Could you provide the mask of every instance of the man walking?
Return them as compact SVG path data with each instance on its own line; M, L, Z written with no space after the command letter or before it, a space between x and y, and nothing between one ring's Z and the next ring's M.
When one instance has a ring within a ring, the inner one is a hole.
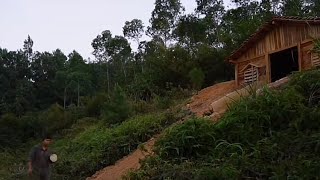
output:
M49 149L49 146L52 142L52 138L49 136L45 136L42 140L41 144L36 146L30 151L28 166L29 166L28 173L32 180L50 180L51 170L51 164L50 157L51 153Z

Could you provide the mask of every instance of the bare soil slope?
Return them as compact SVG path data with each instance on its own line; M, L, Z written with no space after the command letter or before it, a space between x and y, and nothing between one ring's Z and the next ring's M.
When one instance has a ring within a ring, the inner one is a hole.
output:
M125 175L131 170L136 170L140 168L140 160L144 159L148 156L153 154L152 150L157 137L150 139L150 140L144 144L144 150L138 149L131 154L125 157L118 161L115 165L109 166L95 173L96 174L86 180L116 180L120 179ZM211 104L229 93L235 91L235 81L228 81L230 82L225 82L217 84L202 90L196 95L192 98L192 102L188 105L190 110L198 116L201 117L210 109L214 108L214 104ZM223 111L228 108L225 104L221 105L219 102L219 109Z

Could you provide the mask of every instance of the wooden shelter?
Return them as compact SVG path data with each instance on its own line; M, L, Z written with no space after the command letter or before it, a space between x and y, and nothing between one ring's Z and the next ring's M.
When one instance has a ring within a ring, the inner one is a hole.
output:
M294 71L299 71L309 69L315 66L320 66L320 59L317 53L313 53L312 50L314 44L314 40L320 38L320 18L281 17L275 17L263 25L240 46L240 48L233 52L226 60L235 65L235 79L238 86L252 83L256 81L261 81L267 83L273 82L282 78L288 75Z

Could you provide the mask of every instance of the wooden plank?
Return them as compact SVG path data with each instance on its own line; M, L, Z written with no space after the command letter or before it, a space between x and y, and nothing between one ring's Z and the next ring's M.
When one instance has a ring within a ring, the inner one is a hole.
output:
M271 71L270 60L269 56L270 58L269 54L265 54L266 69L267 83L270 83L271 81Z
M308 38L308 39L302 41L301 44L306 44L311 42L312 44L313 40L313 39Z
M238 64L235 64L235 82L237 87L239 84L239 80L238 77L239 79L238 74Z
M298 46L298 57L299 71L302 71L302 58L301 45L299 42L297 48Z
M280 48L269 52L269 54L271 54L279 52L285 50L290 49L294 47L297 47L298 44L293 44L295 45L292 45L285 47Z
M264 53L263 55L259 55L254 57L239 61L236 61L236 63L241 63L251 61L257 60L261 58L261 60L264 56Z
M318 53L311 53L311 65L314 67L320 66L320 58Z

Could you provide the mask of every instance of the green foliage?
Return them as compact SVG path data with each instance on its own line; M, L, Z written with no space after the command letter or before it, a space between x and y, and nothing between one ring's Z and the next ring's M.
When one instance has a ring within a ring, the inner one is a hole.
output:
M43 124L44 128L42 133L48 133L52 134L67 127L69 127L73 124L74 120L71 115L71 114L65 111L64 111L63 107L59 106L58 104L54 104L46 111L41 114L40 117L39 117Z
M92 41L94 60L90 62L74 51L67 56L58 49L52 52L40 52L33 50L33 42L29 35L25 41L21 50L11 51L0 48L0 146L5 148L22 146L31 139L40 137L46 131L67 137L57 143L63 152L68 148L77 152L73 157L81 163L68 159L59 169L68 168L75 174L81 172L88 173L113 161L136 146L136 141L118 134L122 138L116 140L125 144L126 140L132 144L121 146L114 142L115 130L105 128L99 118L103 119L109 124L120 124L134 114L150 113L159 109L165 109L174 104L177 99L190 95L188 90L180 90L192 86L196 89L233 78L233 68L223 60L259 27L263 23L274 15L319 16L320 5L318 1L306 1L296 0L282 1L256 0L232 1L231 8L226 9L221 0L196 0L196 8L193 13L182 16L184 8L179 0L156 0L146 35L151 36L151 41L140 42L144 29L141 20L136 19L126 22L123 31L125 37L112 35L111 31L105 30ZM294 75L287 89L280 92L265 90L263 96L252 96L236 103L219 123L213 126L208 121L194 120L181 127L175 127L167 138L161 142L166 149L159 145L162 156L158 160L161 171L158 173L157 168L149 167L155 177L162 178L178 177L178 179L208 179L267 178L299 178L312 179L318 167L317 157L309 153L313 150L317 156L319 121L319 72L315 70L305 74ZM208 134L197 134L194 129L206 129L216 139L207 143ZM7 156L10 161L21 154L9 150L0 155ZM20 172L7 179L21 179L22 166L15 164L13 168ZM133 53L128 39L135 40L139 49ZM177 155L179 160L187 158L189 162L176 163L171 162ZM190 135L189 139L177 131L178 129ZM319 42L315 41L315 52L319 52ZM190 112L179 112L177 116L182 117ZM91 136L95 137L92 143L85 143ZM139 134L139 138L145 140L147 136ZM173 137L177 134L180 141L176 142ZM203 159L206 151L211 157ZM163 162L161 158L168 158L170 162ZM58 179L68 176L66 171ZM128 129L128 133L137 138L135 134ZM101 160L107 156L108 163ZM198 144L192 137L200 139ZM73 145L65 147L71 140ZM87 160L90 168L85 169ZM95 94L103 91L105 94ZM286 142L279 141L286 138ZM89 155L83 159L85 153ZM268 160L270 165L265 165ZM85 116L98 118L93 119ZM296 155L301 152L301 156Z
M190 81L192 82L193 86L193 88L198 89L198 90L201 89L202 86L204 81L205 76L202 70L197 68L192 69L189 73Z
M86 111L89 116L95 117L99 117L101 114L102 109L104 104L107 100L107 96L104 94L99 94L91 98L86 106Z
M76 136L69 139L63 139L57 140L53 148L59 155L60 160L56 167L55 177L71 179L76 179L83 178L92 174L97 170L113 163L122 157L128 154L137 148L139 144L146 141L169 125L175 121L175 118L169 113L163 113L159 114L152 114L134 117L114 128L106 128L103 124L99 123L86 129Z
M255 94L234 103L220 121L216 123L201 119L192 119L182 124L166 130L164 135L156 143L156 155L144 161L142 167L139 171L130 173L127 178L132 179L214 179L291 179L316 179L320 175L317 170L320 166L320 150L319 146L320 138L320 109L316 103L309 104L309 98L312 93L308 88L315 86L318 81L319 69L306 72L295 74L286 88L278 91L266 89L259 96Z
M110 124L117 124L122 122L130 116L132 112L131 107L123 90L118 86L115 89L112 96L109 101L104 104L103 111L103 115L102 115L106 122Z
M161 109L166 109L170 107L172 103L172 101L171 97L167 96L156 96L154 99L156 107L156 108Z
M215 135L212 129L213 124L208 120L202 120L192 119L181 125L178 125L165 131L165 135L157 142L157 146L161 148L156 149L156 151L161 157L166 159L175 157L180 158L187 158L200 156L205 155L210 152L210 148L214 148L215 139Z
M312 70L305 73L297 73L292 76L291 77L290 86L294 87L297 91L305 97L310 105L320 105L320 83L319 78L320 80L320 75L319 70Z
M125 26L123 28L123 32L124 36L130 39L136 40L139 46L139 40L142 36L143 31L144 33L144 28L142 20L137 19L133 19L131 22L127 21L125 22Z
M0 147L4 146L14 146L21 142L22 141L18 138L22 136L21 128L21 124L18 118L13 114L6 114L2 116L0 120Z

